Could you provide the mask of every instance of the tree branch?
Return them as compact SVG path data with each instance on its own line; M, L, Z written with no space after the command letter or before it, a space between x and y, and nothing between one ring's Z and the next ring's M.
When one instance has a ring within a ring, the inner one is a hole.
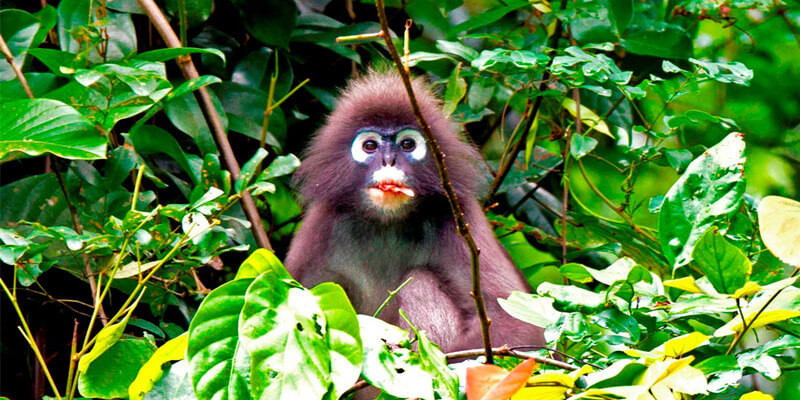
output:
M19 66L15 64L13 55L7 45L1 34L0 37L0 51L3 55L6 61L11 67L19 81L29 98L33 99L34 96L30 87Z
M201 104L207 115L208 120L213 129L217 143L223 156L226 165L234 181L238 178L241 169L236 159L220 117L208 91L204 86L196 90L201 100ZM179 48L183 46L168 21L154 0L138 0L139 4L145 9L152 23L168 47L173 48ZM244 212L251 225L251 230L258 246L272 250L270 243L254 201L249 192L243 190L241 199ZM177 58L177 63L186 79L190 80L200 76L190 56L186 55Z
M560 361L545 357L534 355L525 354L508 348L504 346L505 347L496 348L492 349L494 354L500 356L506 356L524 359L533 359L540 363L571 371L578 370L579 368L573 365ZM474 349L448 353L445 355L448 362L455 359L477 357L485 354L483 349Z
M489 330L490 321L488 317L481 289L479 262L480 251L476 244L450 179L449 173L445 164L445 156L431 130L422 113L413 90L410 77L391 39L385 8L383 0L376 0L376 7L383 37L392 60L396 67L401 77L409 98L413 112L432 153L437 166L441 183L453 213L458 230L470 252L471 269L473 282L471 295L474 299L480 323L487 363L493 364L491 341Z

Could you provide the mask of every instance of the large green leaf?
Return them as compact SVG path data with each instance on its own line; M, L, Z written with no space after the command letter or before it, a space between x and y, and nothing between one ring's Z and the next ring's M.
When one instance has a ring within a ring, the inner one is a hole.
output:
M250 386L254 399L319 399L328 392L330 384L331 359L325 334L327 328L324 315L317 298L309 291L293 280L286 278L274 269L269 269L253 281L247 292L239 326L239 338L252 357Z
M189 340L186 354L191 370L190 374L195 392L200 399L228 400L239 399L250 399L249 381L250 369L250 358L245 348L240 344L238 332L240 314L245 302L245 293L253 279L242 279L229 282L212 291L203 302L194 317L189 330Z
M106 139L97 131L89 120L71 107L58 101L45 99L22 99L1 103L0 108L0 162L8 161L19 157L23 154L33 156L50 153L63 158L74 159L97 159L106 157Z
M267 271L272 271L280 276L281 279L291 279L291 275L289 275L282 263L272 251L265 249L257 249L241 264L234 279L240 279L255 278Z
M745 157L744 153L745 145L742 133L731 133L719 143L701 155L690 164L685 172L666 194L659 213L659 239L664 255L674 269L690 263L692 251L698 239L712 226L721 226L739 209L745 191L745 182L743 178Z
M751 263L741 250L727 241L724 236L720 234L717 228L712 228L705 232L696 243L692 255L693 259L691 265L703 272L716 291L723 294L732 294L747 282L752 270Z
M138 372L155 351L155 346L150 340L138 338L123 338L117 341L92 363L85 373L81 374L78 381L78 390L83 397L107 399L118 398L127 398L129 385L133 382Z
M357 316L354 309L342 287L332 282L325 282L310 290L318 299L320 307L325 315L327 327L326 338L330 350L331 368L331 379L333 386L333 398L338 398L351 386L355 383L360 374L362 358L362 343Z

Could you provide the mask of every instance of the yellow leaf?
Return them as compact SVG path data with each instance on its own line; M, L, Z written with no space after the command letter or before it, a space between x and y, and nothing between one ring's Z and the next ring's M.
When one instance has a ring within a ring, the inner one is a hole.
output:
M115 279L127 278L137 276L142 273L152 268L162 262L159 260L155 261L149 262L142 264L137 261L133 261L119 268L114 275Z
M759 227L762 239L769 250L782 261L796 267L800 267L800 246L796 245L800 242L800 202L779 196L766 196L759 205L758 210Z
M739 400L773 400L773 396L765 394L759 391L755 391L742 395Z
M795 317L800 316L800 289L791 286L785 287L773 298L772 294L773 290L767 290L767 287L772 288L775 283L773 283L764 288L761 294L748 304L742 313L751 328L755 328ZM737 315L729 322L715 331L714 336L721 337L742 332L743 328L742 318ZM794 277L792 280L783 280L789 282L793 282ZM783 286L786 282L780 281Z
M663 344L663 354L669 357L676 358L693 350L698 347L709 339L710 337L698 332L692 332L692 333L680 336L669 340ZM653 351L659 351L657 348Z
M642 380L641 385L646 387L651 388L655 385L681 369L689 365L694 360L694 356L690 356L682 359L670 359L663 361L656 361L648 368L643 379Z
M582 134L588 134L593 129L613 139L615 138L611 133L606 123L593 111L583 105L580 105L580 118L583 123L586 124L586 128ZM572 98L565 98L562 102L562 107L568 111L573 117L577 117L577 104Z
M135 379L128 388L129 398L132 400L140 400L144 398L145 393L149 392L162 377L164 372L161 366L170 361L182 360L185 356L188 343L188 334L185 333L168 341L158 349L140 369Z
M706 394L708 382L703 372L691 366L686 365L674 373L663 380L660 384L666 385L670 390L691 395Z
M663 285L666 286L675 288L693 293L704 293L697 285L693 277L688 276L683 278L668 280L663 282Z
M744 286L736 290L732 297L737 299L755 294L762 290L762 287L756 283L751 281L747 281Z
M511 400L563 400L568 389L564 387L554 386L542 386L538 387L524 387L511 397Z

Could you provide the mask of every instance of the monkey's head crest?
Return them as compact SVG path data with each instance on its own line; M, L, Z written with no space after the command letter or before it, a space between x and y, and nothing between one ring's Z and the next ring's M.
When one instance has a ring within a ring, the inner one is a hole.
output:
M358 78L352 79L343 91L326 123L315 135L295 176L296 181L307 203L323 202L334 207L361 213L366 217L387 220L404 218L414 211L447 204L440 183L436 165L414 115L404 85L394 70L385 72L370 71ZM479 164L481 157L475 148L460 138L457 125L448 120L441 110L441 104L424 79L416 77L413 81L414 92L423 114L446 157L445 161L457 194L463 198L475 198L477 186L481 180Z

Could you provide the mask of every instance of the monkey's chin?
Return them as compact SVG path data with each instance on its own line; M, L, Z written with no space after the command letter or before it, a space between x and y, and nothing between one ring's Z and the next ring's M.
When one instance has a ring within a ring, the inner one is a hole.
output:
M390 188L378 187L371 187L367 189L367 195L374 206L379 210L390 213L395 213L402 210L404 206L408 204L415 193L411 189L404 187L400 189Z

